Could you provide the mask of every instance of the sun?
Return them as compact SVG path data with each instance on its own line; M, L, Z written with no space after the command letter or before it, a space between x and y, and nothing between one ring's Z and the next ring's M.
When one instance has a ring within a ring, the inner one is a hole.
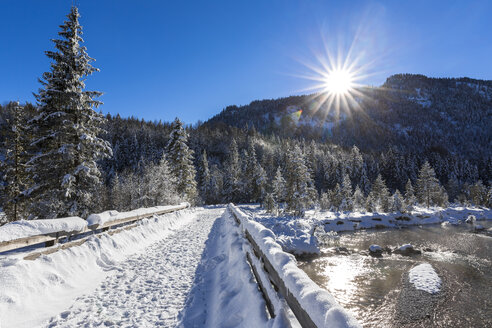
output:
M335 69L323 74L324 78L323 87L325 92L332 94L337 96L346 95L353 89L354 85L354 77L352 72L348 70L344 69Z

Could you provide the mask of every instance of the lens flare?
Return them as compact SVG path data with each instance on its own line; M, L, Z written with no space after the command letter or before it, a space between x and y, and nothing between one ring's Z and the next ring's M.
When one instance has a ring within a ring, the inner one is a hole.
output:
M309 106L309 111L304 114L314 117L320 118L322 123L335 124L340 120L353 116L356 111L363 114L364 100L369 96L371 88L360 83L375 73L369 73L374 62L367 59L365 52L357 44L357 38L354 38L351 44L345 51L342 47L330 49L325 40L322 40L320 50L311 53L311 60L298 60L304 67L305 72L296 76L316 82L310 86L301 91L305 92L309 91L313 92Z

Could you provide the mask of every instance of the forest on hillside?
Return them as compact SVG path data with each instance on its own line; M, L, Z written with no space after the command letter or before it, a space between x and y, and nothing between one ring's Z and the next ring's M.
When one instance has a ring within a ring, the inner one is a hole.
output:
M56 51L45 52L52 63L49 71L43 74L35 104L10 102L0 106L0 206L6 215L0 216L0 223L20 219L49 218L87 214L111 209L122 210L175 203L186 200L195 204L242 203L260 203L271 211L283 210L298 215L313 207L336 210L404 211L416 204L446 206L449 201L490 207L492 199L492 82L469 79L434 79L419 75L402 74L392 76L379 88L361 87L356 108L333 108L320 100L320 94L257 101L245 106L229 106L208 121L186 126L177 118L173 123L148 121L98 113L100 91L85 91L85 78L100 70L92 66L93 60L82 45L82 29L77 8L73 6L54 43Z

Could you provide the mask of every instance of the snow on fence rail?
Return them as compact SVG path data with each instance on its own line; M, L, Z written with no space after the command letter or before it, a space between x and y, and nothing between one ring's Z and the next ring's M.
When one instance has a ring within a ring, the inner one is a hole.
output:
M45 220L23 220L11 222L0 227L0 253L25 247L37 244L44 243L46 247L55 245L59 239L65 237L69 238L74 237L90 232L96 233L96 230L106 231L110 228L115 226L134 222L155 215L159 215L176 211L189 207L190 203L181 203L180 205L170 206L159 206L155 207L138 209L127 212L107 211L102 213L90 215L86 220L79 217L74 217ZM74 244L80 244L82 241L75 241ZM122 229L130 228L128 225Z
M248 261L257 277L259 269L265 271L272 284L285 300L302 327L316 328L327 327L360 327L360 325L352 315L338 304L331 294L317 285L308 277L306 273L297 267L297 263L294 256L283 251L280 245L276 242L274 233L259 223L252 220L233 204L229 204L228 209L242 229L253 250L255 261L251 260L251 254L247 254ZM267 292L272 286L265 286L264 279L256 278L264 295L270 314L272 314L273 305Z

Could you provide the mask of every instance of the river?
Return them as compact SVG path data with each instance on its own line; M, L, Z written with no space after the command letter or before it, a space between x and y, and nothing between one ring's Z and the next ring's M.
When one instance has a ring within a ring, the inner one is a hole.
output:
M308 259L299 259L299 265L316 283L330 292L342 306L351 311L364 327L492 327L492 237L484 233L471 232L471 225L463 224L459 226L448 226L433 225L387 230L370 230L347 233L340 233L325 245L320 256ZM419 263L430 263L443 282L439 293L432 294L416 289L408 280L408 271ZM409 243L421 250L423 254L407 256L384 253L382 257L372 257L367 251L370 245L375 244L392 249L398 246ZM480 222L486 229L492 227L492 221Z

